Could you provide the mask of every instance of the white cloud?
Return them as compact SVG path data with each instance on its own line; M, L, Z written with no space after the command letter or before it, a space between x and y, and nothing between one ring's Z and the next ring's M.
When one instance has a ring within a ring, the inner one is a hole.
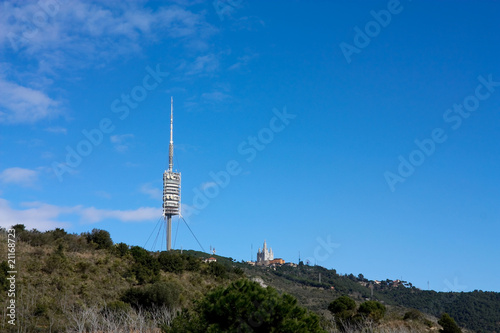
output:
M127 151L131 145L130 142L134 137L134 135L132 134L124 134L122 135L112 135L110 138L111 143L115 144L114 145L115 150L121 153L123 153Z
M162 214L160 207L142 207L131 210L122 210L100 209L93 207L74 206L72 207L56 206L40 202L27 202L21 204L22 209L13 209L7 200L0 198L0 227L8 227L17 224L23 224L29 229L35 228L39 230L47 230L59 227L69 228L72 223L61 219L65 217L72 220L76 217L82 223L95 223L110 219L117 220L123 222L140 222L157 220Z
M141 192L148 195L149 196L153 199L157 200L161 200L162 198L162 189L152 187L151 184L147 183L148 184L143 184L140 188L140 192Z
M137 209L133 210L119 210L97 209L93 207L85 208L78 211L81 216L81 222L86 223L94 223L99 222L106 219L115 219L124 222L132 222L151 221L157 219L162 215L161 208L151 207L141 207Z
M57 228L62 228L67 227L70 223L55 220L64 213L65 208L39 203L33 203L26 205L31 208L20 210L16 210L11 208L7 200L0 198L0 226L6 228L18 224L24 224L29 229L36 229L42 231Z
M28 55L43 61L46 68L63 64L70 58L79 58L81 64L90 63L94 60L108 60L119 55L137 52L143 42L154 42L168 37L186 39L186 45L200 43L194 41L203 41L217 30L207 23L203 15L192 12L177 5L160 6L156 11L141 1L117 2L95 2L74 0L69 2L49 1L57 5L46 11L37 3L46 3L47 1L30 3L24 2L4 2L2 12L8 15L0 15L0 45L5 45L19 52L26 52Z
M13 168L8 168L4 170L0 173L0 181L5 184L13 184L20 185L24 187L33 187L38 179L38 171L16 167L11 167Z
M12 82L7 81L0 77L0 123L8 123L12 124L25 123L31 123L60 114L59 107L60 103L52 99L42 92L37 90L22 86Z

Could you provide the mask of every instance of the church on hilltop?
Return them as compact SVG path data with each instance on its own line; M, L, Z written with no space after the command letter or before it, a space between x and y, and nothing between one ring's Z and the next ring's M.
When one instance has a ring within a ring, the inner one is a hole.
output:
M259 248L257 255L257 263L260 263L265 264L270 261L274 259L273 251L270 247L268 250L266 241L264 241L263 248Z

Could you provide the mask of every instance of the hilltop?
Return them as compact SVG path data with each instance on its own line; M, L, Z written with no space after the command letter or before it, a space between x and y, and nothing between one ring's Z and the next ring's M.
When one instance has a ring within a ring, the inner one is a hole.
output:
M369 299L384 305L387 310L382 319L368 322L380 332L398 331L427 332L440 330L437 317L446 311L464 329L487 332L500 332L500 295L492 292L446 293L420 290L405 282L382 281L371 290L373 283L362 276L340 275L333 269L307 265L267 267L251 266L233 259L215 255L217 262L207 263L208 254L196 251L149 252L142 248L121 243L115 245L106 231L95 229L90 233L70 234L61 229L44 232L24 230L24 226L16 225L16 262L18 273L16 279L16 328L7 323L8 317L3 316L2 329L15 331L80 332L93 329L110 330L114 327L123 327L148 331L167 331L176 316L195 313L205 297L250 280L277 290L278 294L269 294L277 300L282 301L279 295L289 294L298 300L295 309L311 322L317 321L326 332L337 332L334 318L328 309L333 300L347 294L359 307ZM1 303L7 308L7 260L1 262L0 273ZM3 228L0 233L0 251L7 253L7 232ZM251 285L257 295L267 289Z

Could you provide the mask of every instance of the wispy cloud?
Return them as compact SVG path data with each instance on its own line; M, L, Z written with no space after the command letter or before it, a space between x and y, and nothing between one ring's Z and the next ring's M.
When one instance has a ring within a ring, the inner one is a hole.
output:
M106 60L121 55L140 51L140 45L149 42L154 42L163 38L184 38L190 45L194 41L202 41L216 32L215 28L206 22L204 15L192 12L177 5L162 6L154 10L141 1L123 2L95 2L74 0L70 2L57 2L48 15L41 5L44 1L32 3L20 2L4 2L2 12L10 14L0 16L0 44L38 59L46 66L67 65L67 61L79 59L82 64L98 60ZM37 18L44 17L42 22L32 22Z
M149 183L145 183L147 184L143 184L140 188L140 192L146 194L151 198L157 200L161 200L162 198L162 190L159 188L151 187L153 186Z
M52 117L60 114L60 102L51 98L41 91L19 85L8 81L0 77L0 123L16 124L23 123L33 123L43 119Z
M238 70L242 69L246 67L250 61L258 57L258 54L256 53L249 53L249 54L238 57L236 62L229 67L228 70Z
M219 65L219 60L215 54L209 54L200 56L195 59L194 62L189 65L189 68L186 74L190 75L209 74L214 72L218 69Z
M122 222L135 222L152 221L158 218L162 213L160 207L141 207L137 209L133 210L119 210L99 209L93 207L85 208L78 211L78 214L81 215L81 223L94 223L99 222L106 219L114 219L118 220Z
M77 206L69 207L52 205L41 202L27 202L21 204L21 209L16 209L12 208L7 200L0 198L0 227L8 227L17 224L23 224L29 229L35 228L39 230L46 230L58 227L70 227L73 223L68 221L76 218L81 223L97 223L108 219L117 220L123 222L145 222L155 220L161 215L161 208L157 207L141 207L136 209L128 210L98 209L94 207L89 207Z
M216 91L209 93L203 93L201 96L202 99L207 101L210 102L222 102L232 98L231 97L231 96L222 92Z
M38 171L17 167L13 167L3 170L0 174L0 182L4 184L12 184L19 185L25 187L31 187L35 186L35 185L38 180Z
M129 148L131 144L130 141L134 138L134 134L124 134L122 135L112 135L110 138L111 143L115 144L114 145L115 150L121 153L122 153L126 152Z

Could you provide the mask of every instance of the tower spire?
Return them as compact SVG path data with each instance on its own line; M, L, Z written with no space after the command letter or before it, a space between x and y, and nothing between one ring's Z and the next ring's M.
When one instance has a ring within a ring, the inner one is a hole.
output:
M169 154L169 171L172 172L173 170L173 96L171 96L171 109L170 128L170 135Z

